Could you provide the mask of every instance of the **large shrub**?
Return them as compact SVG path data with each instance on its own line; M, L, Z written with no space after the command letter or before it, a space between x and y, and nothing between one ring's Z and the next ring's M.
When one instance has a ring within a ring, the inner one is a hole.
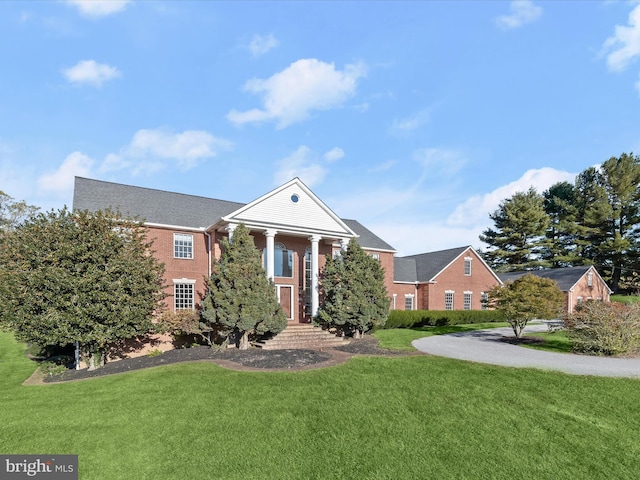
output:
M202 302L202 319L216 332L231 339L239 349L248 349L250 336L281 332L287 326L287 319L280 306L273 282L267 278L260 257L260 252L255 248L254 241L245 225L241 224L235 230L231 242L226 239L221 240L222 254L220 260L214 262L212 273L207 282L207 290Z
M505 321L505 316L503 312L492 310L448 310L444 311L428 310L392 310L389 314L387 321L381 328L385 329L398 328L409 328L427 326L435 326L465 324L497 322Z
M569 337L572 341L575 350L587 353L601 355L613 355L631 352L640 349L640 303L626 305L614 302L587 301L576 312L565 317L565 324Z
M351 239L347 249L341 256L334 258L327 256L326 264L321 276L320 288L322 301L315 322L338 330L346 334L359 338L362 334L376 326L383 325L387 319L389 308L389 299L384 282L384 272L380 262L369 255L359 246L355 240Z

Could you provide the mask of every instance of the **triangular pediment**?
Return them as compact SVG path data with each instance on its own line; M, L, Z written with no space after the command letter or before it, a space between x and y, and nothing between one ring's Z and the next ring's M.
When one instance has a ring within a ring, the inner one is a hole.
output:
M243 223L252 228L276 229L292 233L313 234L343 238L349 238L358 236L297 177L290 181L222 218L225 223Z

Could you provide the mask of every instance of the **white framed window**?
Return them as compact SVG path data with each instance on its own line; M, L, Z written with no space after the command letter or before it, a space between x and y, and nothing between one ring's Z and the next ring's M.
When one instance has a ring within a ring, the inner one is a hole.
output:
M454 291L446 291L445 294L445 310L453 310L454 304Z
M193 235L191 234L174 233L174 258L193 259Z
M484 292L481 292L481 309L483 310L487 310L488 308L488 299L489 301L488 293Z
M178 280L174 280L174 311L185 310L194 310L194 293L195 280L182 279Z
M392 299L392 310L396 310L397 306L397 294L393 294Z
M343 258L342 257L342 249L334 249L332 252L332 257L334 260Z
M472 258L470 257L465 257L464 260L464 275L467 276L471 276L472 272Z
M275 243L274 248L274 276L278 277L293 278L293 251L287 249L285 245L281 243ZM266 249L264 249L264 267L266 271Z
M464 301L463 306L464 310L471 310L472 308L472 292L468 291L464 291Z
M370 253L369 255L373 258L378 261L380 261L380 254L378 253Z
M414 295L410 294L405 294L405 310L414 310Z
M593 273L591 272L589 272L587 276L587 283L589 287L592 287L593 285Z

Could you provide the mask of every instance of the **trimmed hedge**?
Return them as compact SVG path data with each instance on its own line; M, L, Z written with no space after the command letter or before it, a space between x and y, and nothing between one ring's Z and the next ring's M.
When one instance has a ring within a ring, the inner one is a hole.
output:
M408 311L398 310L391 310L388 318L382 329L401 328L408 328L428 326L437 326L463 324L483 323L494 322L501 322L505 321L505 315L495 310L449 310L445 311L425 310L412 310Z

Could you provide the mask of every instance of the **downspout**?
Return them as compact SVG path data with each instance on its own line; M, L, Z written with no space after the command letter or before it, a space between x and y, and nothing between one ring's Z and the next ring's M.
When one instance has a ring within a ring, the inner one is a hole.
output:
M212 241L210 233L206 231L204 231L204 235L205 234L207 238L208 250L208 274L207 278L211 277L212 270L211 266L212 260Z

